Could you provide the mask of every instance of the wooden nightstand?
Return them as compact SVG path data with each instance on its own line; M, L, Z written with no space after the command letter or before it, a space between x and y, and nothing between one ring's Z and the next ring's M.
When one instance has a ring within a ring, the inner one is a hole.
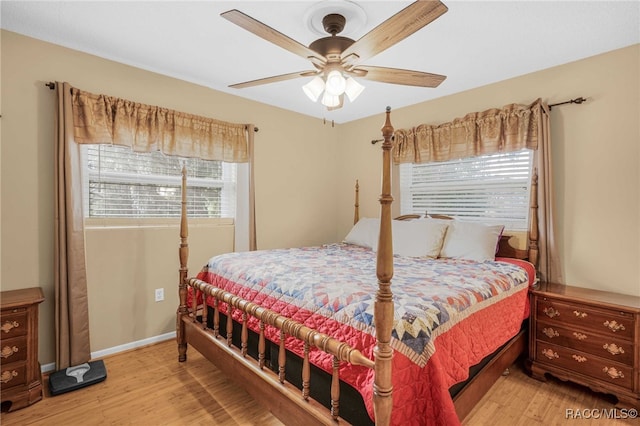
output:
M539 287L531 291L531 312L528 366L533 377L545 381L544 374L548 373L562 380L568 380L587 386L595 391L613 394L619 401L636 407L640 407L640 297L619 294L549 283L541 283Z
M42 399L43 392L40 365L38 361L38 304L45 300L40 287L0 292L0 363L1 371L0 380L1 400L4 408L4 402L10 402L9 412L30 405Z

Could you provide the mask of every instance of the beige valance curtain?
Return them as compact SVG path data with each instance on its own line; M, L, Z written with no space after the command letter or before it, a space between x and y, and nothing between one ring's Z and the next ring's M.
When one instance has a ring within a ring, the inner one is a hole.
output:
M539 99L530 105L509 104L501 109L491 109L481 112L470 113L461 118L457 118L450 122L437 125L422 124L412 129L399 129L394 132L394 147L393 156L395 164L406 163L420 163L445 161L503 152L517 151L526 148L536 150L539 144L541 130L538 126L540 116L543 112L543 102Z
M551 159L549 115L549 108L540 98L529 105L510 104L500 109L496 108L480 112L469 113L462 118L457 118L450 122L437 125L423 124L410 129L399 129L394 132L394 148L393 155L395 163L421 163L445 161L503 152L517 151L526 148L534 150L534 163L538 178L538 210L539 232L538 236L539 262L539 272L542 280L563 283L563 275L555 238L554 211Z
M137 152L160 151L168 155L198 158L236 163L249 161L247 134L245 125L225 122L205 117L189 114L109 96L90 93L71 87L75 142L82 144L112 144L128 146Z
M89 321L84 236L84 222L79 144L114 144L128 146L138 152L159 150L168 155L199 158L229 162L249 162L251 173L253 135L253 125L235 124L147 105L109 96L92 94L72 87L67 83L57 82L57 126L55 184L56 188L55 247L55 298L56 362L58 370L83 363L90 360ZM250 198L250 248L255 249L255 223L253 202ZM254 196L254 190L250 186L249 197ZM251 174L250 185L254 182Z

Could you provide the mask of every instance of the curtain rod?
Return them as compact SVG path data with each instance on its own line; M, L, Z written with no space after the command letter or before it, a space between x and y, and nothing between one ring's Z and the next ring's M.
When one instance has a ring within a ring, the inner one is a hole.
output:
M54 90L56 86L56 83L54 82L47 82L49 83L45 83L45 86L49 88L50 90ZM254 127L254 132L258 132L259 130L259 128L258 127Z
M383 139L374 139L376 140L371 140L371 144L374 145L379 142L383 142L385 140ZM395 140L395 136L392 136L391 139L393 141Z
M583 97L579 97L574 99L549 105L549 110L553 109L551 107L567 104L573 103L578 104L582 104L582 103L587 101L587 99ZM375 144L379 142L381 142L385 139L373 139L375 140L371 140L371 144Z
M587 99L583 97L579 97L574 99L549 105L548 104L550 111L552 108L552 107L561 105L573 103L578 104L582 104L582 103L587 101Z

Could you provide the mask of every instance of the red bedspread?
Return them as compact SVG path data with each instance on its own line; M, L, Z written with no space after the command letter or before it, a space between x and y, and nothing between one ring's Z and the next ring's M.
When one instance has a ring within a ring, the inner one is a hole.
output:
M526 262L508 260L509 264L502 262L489 262L473 265L469 261L455 262L426 261L395 257L394 262L396 271L392 286L396 308L393 344L395 350L393 364L393 401L392 424L397 425L454 425L459 423L448 388L467 378L469 367L476 364L519 332L522 321L528 316L527 289L534 276L533 267ZM376 255L365 249L333 244L318 252L310 248L223 255L212 259L197 277L202 280L348 343L372 359L375 342L371 311L376 281L372 278ZM340 378L360 391L372 419L373 371L365 368L342 364L340 368ZM310 361L326 371L331 372L331 357L317 350L311 350ZM289 336L286 348L302 355L302 343ZM279 332L268 326L264 332L271 341L278 342ZM343 277L332 262L348 265ZM484 289L471 282L470 274L478 282L492 282ZM357 285L350 290L345 290L342 278ZM506 283L519 274L524 276L524 282ZM258 330L257 319L251 318L248 324L254 331ZM422 271L423 263L435 264L430 271ZM233 315L235 320L241 321L242 313L236 310ZM495 264L496 268L513 271L496 273L492 268ZM462 289L453 290L457 282L463 282ZM301 257L308 258L309 262L300 265ZM289 267L293 270L287 275L280 274ZM457 269L463 271L459 277L454 274ZM425 298L416 302L417 293ZM477 272L470 273L468 268L477 268ZM432 271L444 267L438 275ZM424 309L424 318L420 317L420 309ZM277 265L269 265L277 258ZM444 282L439 290L433 289Z

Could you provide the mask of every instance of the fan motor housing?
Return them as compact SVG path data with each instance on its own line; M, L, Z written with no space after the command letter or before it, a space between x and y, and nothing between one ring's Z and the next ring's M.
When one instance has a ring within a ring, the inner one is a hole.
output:
M322 19L323 26L326 32L332 35L335 35L343 31L346 24L346 20L345 17L339 14L328 14Z
M309 45L309 48L319 53L328 59L328 61L339 61L341 53L354 43L355 41L347 37L335 36L320 38Z

